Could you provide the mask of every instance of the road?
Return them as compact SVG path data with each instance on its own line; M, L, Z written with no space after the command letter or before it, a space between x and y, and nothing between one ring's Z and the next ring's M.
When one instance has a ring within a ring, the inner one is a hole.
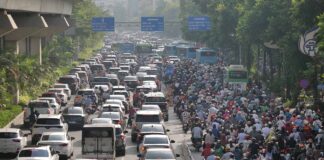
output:
M181 156L177 159L180 160L188 160L187 154L184 154L184 148L185 150L183 143L185 142L189 144L189 148L191 148L193 156L195 160L201 160L202 158L199 153L195 152L193 152L194 148L191 145L190 139L191 135L189 131L187 134L183 134L182 127L181 122L180 122L175 113L173 113L173 109L171 106L169 109L169 121L165 123L165 127L171 131L168 134L171 140L175 140L175 144L172 144L176 154L180 154ZM136 144L131 142L130 129L126 129L129 131L126 135L126 155L122 157L117 157L117 160L133 160L137 159ZM68 132L71 137L75 137L75 140L73 141L74 147L74 154L72 158L70 159L77 159L82 158L81 149L82 148L81 143L81 131L79 130L74 130ZM66 107L72 106L73 104L74 95L69 102ZM22 129L24 133L29 133L30 131L26 129ZM92 118L96 117L96 115L91 115ZM29 136L28 139L31 140L31 136ZM62 107L63 111L64 107Z

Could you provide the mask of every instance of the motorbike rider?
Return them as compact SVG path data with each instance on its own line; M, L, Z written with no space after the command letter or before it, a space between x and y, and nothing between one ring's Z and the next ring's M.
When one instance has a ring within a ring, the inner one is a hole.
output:
M201 129L200 125L196 125L192 130L192 141L194 145L198 142L201 142L203 133L202 127Z
M188 123L188 122L190 118L190 111L189 113L187 109L186 109L182 112L181 117L183 123Z

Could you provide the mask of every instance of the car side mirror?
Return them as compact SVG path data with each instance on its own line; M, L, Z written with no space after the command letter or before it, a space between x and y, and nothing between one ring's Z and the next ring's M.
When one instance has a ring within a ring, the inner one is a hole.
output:
M166 129L166 132L170 132L170 130L168 129Z
M129 132L126 130L122 132L125 134Z
M141 154L137 154L137 157L140 158L143 156Z
M27 137L29 136L27 135L31 135L31 133L27 133L22 136Z
M71 137L72 142L74 139L75 141L75 137Z
M60 154L60 152L59 151L55 151L55 154Z
M176 154L176 157L180 157L180 154Z
M173 140L171 140L170 143L175 143L175 141Z

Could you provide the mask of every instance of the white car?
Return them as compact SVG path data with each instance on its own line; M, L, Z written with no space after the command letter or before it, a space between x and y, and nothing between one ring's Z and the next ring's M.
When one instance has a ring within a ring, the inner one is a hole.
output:
M61 114L57 115L44 114L40 114L37 119L37 120L33 126L32 131L32 144L36 144L39 140L43 132L66 132L68 131L68 127L67 123L64 123L64 120L62 115Z
M153 134L151 135L145 135L142 142L139 147L139 152L142 154L144 154L148 148L172 148L171 143L175 143L175 141L173 140L169 140L169 139L168 135Z
M54 113L57 114L59 113L61 106L61 105L56 102L56 98L52 97L41 97L37 99L40 100L44 100L49 101L49 102L51 106L54 110Z
M60 157L69 158L73 155L73 142L71 142L75 139L74 137L70 137L66 132L44 132L41 137L39 142L36 144L40 146L48 145L52 147L54 151L57 151Z
M55 83L53 87L54 88L63 88L65 93L68 95L68 99L70 100L71 96L72 95L71 90L68 85L69 84L59 83Z
M3 128L5 129L0 129L0 153L6 153L4 154L12 153L16 154L23 148L27 145L27 135L24 135L20 129L8 128Z
M125 112L126 107L125 106L121 100L113 99L109 99L107 100L106 100L104 104L118 104L122 106L122 110Z
M68 103L68 95L65 93L63 88L51 88L47 90L49 91L47 92L54 92L58 94L61 99L62 103L63 107L64 106Z
M158 87L155 81L143 81L143 86L148 86L154 91L158 91Z
M16 159L19 160L59 160L59 155L49 146L37 146L35 147L26 147L21 150L18 155Z
M103 124L101 123L106 124L113 124L112 119L110 118L94 118L91 120L91 124Z

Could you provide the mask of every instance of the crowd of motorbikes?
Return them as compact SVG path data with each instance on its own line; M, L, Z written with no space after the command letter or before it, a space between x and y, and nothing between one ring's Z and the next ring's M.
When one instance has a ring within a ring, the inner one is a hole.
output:
M322 123L320 113L300 105L293 108L283 108L282 100L271 96L269 90L262 88L260 84L250 81L247 86L247 90L245 91L238 89L223 82L223 78L224 65L220 64L208 65L198 64L192 60L184 60L176 64L175 73L172 78L172 83L168 84L172 89L174 111L182 123L182 128L184 133L191 132L192 136L192 144L196 151L202 151L202 155L206 160L210 156L214 156L224 160L231 159L277 159L281 160L302 159L318 159L323 158L324 138L324 132ZM306 132L309 125L312 129L310 133ZM297 137L301 137L299 139L291 140ZM297 118L302 118L301 123ZM211 141L207 142L210 137L212 137Z

